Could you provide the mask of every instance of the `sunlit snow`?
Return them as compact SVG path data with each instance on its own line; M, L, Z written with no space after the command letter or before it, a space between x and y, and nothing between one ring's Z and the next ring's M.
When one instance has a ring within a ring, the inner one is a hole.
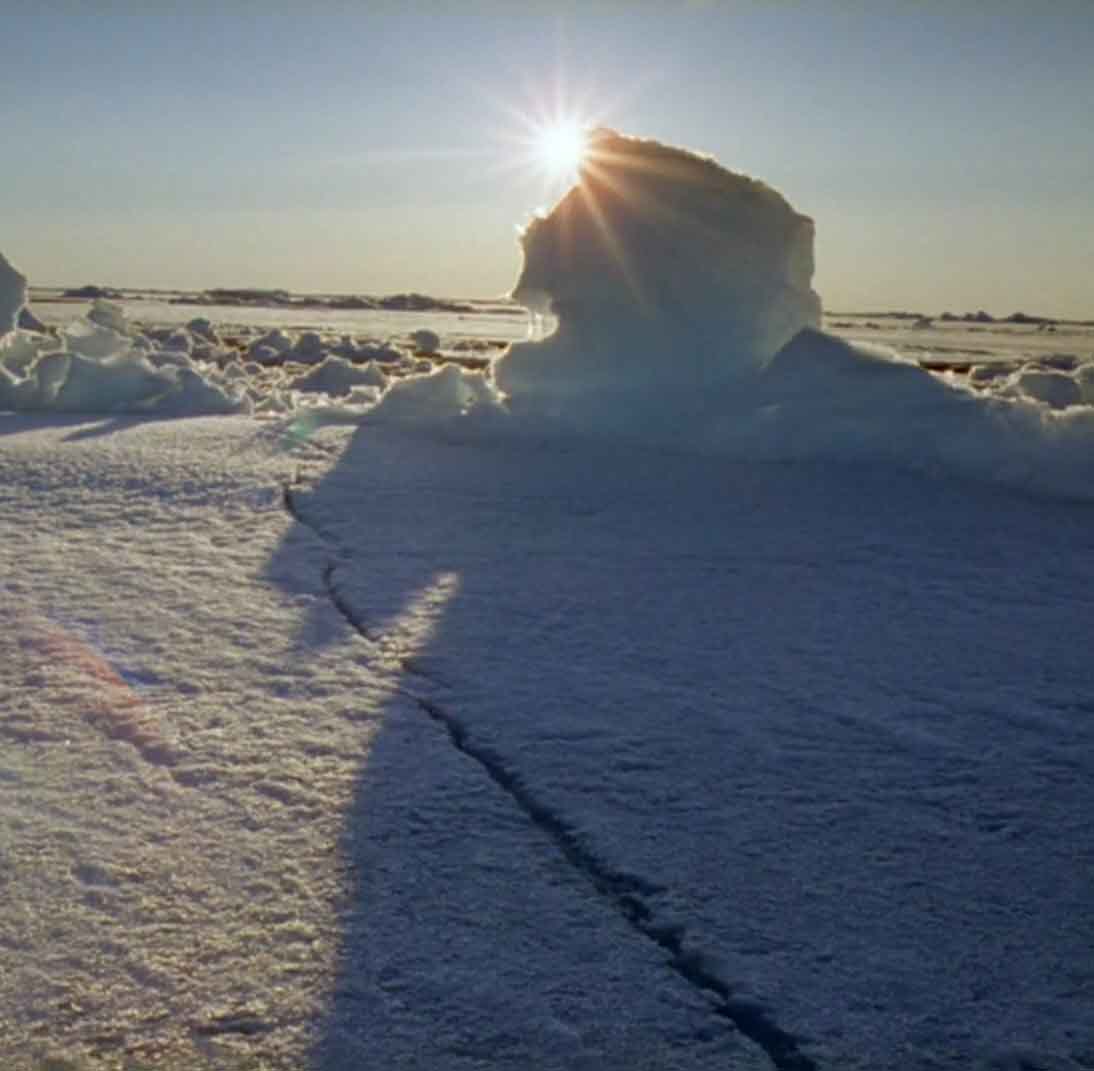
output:
M53 1056L99 1066L347 1071L351 1068L897 1071L1088 1067L1094 1043L1091 665L1086 640L1094 631L1094 359L1088 327L823 314L812 285L814 223L768 186L689 151L600 130L591 136L578 185L525 230L515 297L555 329L533 342L517 315L367 311L303 319L295 312L106 301L50 305L28 329L24 278L0 257L0 656L0 1060L23 1071Z

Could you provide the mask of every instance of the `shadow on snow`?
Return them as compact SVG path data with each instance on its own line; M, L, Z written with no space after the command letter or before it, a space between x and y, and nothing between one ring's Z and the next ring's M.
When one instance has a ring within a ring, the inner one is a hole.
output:
M1077 824L1092 805L1088 719L1072 717L1087 693L1091 545L1087 510L878 469L740 463L584 445L477 443L364 426L317 486L289 490L286 505L329 549L324 588L392 687L358 781L340 847L347 876L340 974L312 1061L316 1071L356 1067L723 1067L747 1035L779 1069L806 1069L854 1053L874 1067L898 1066L909 1046L967 1063L988 1037L1062 1049L1068 1015L1054 1022L1036 1011L1052 979L1094 939L1081 876L1094 864L1094 839ZM969 993L970 979L995 977L1006 1007ZM1019 949L1005 939L1019 916L1035 929Z

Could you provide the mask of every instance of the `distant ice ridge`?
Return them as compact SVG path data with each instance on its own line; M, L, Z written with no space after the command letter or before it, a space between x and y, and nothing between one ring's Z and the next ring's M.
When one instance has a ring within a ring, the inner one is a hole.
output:
M850 344L819 331L821 303L812 289L814 225L773 189L692 152L603 130L593 133L578 182L546 216L534 220L522 234L524 265L512 295L534 312L552 311L558 330L545 340L516 344L494 362L489 391L471 374L463 373L464 389L426 377L393 386L373 416L436 422L440 400L449 399L452 415L489 414L489 434L497 433L499 407L507 413L510 431L605 436L754 459L829 458L935 469L1055 493L1094 498L1094 365L1082 365L1072 373L1024 370L971 388L955 378L933 374L883 348Z

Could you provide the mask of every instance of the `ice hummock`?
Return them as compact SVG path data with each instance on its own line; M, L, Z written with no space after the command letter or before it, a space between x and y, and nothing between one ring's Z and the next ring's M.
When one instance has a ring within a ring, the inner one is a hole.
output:
M510 346L484 374L458 369L443 372L399 345L276 330L245 337L243 354L223 343L205 320L186 328L134 329L118 306L102 301L57 337L13 328L27 293L22 275L0 259L0 409L66 409L98 412L283 414L335 404L341 417L441 425L456 422L472 434L606 437L751 459L798 458L865 459L944 471L1089 497L1094 486L1094 361L1060 369L1031 366L1009 375L974 368L964 380L920 367L888 349L847 343L820 331L821 301L812 288L814 224L771 187L688 150L602 130L593 133L578 181L547 214L533 220L522 235L523 266L512 295L537 315L549 310L558 324L552 336ZM436 350L440 338L425 329L409 336L417 351ZM370 361L385 364L387 385L373 368L370 381L350 366Z
M515 405L588 405L651 389L673 393L729 386L740 374L756 371L803 328L820 326L821 302L812 288L814 225L771 187L690 152L601 130L591 135L580 179L547 216L534 219L521 236L525 264L511 296L534 311L550 311L559 319L558 331L544 342L516 345L495 367L497 383Z
M928 371L887 349L848 343L819 330L821 302L812 289L814 223L766 185L686 150L600 130L594 134L578 182L545 217L535 219L522 234L524 265L512 295L534 313L551 311L559 324L550 338L514 345L493 363L494 379L516 424L546 422L569 433L604 435L758 459L816 457L887 462L1088 497L1094 487L1094 409L1089 405L1092 365L1083 363L1071 372L1020 373L977 388Z

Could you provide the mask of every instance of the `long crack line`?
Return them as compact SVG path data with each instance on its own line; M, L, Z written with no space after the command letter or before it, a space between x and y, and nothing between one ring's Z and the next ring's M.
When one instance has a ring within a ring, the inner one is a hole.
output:
M818 1071L816 1063L799 1049L799 1040L779 1027L761 1006L734 995L732 988L706 965L703 953L685 948L682 928L659 924L645 899L664 892L663 888L615 868L592 852L584 843L578 832L531 792L520 776L509 768L496 752L472 741L466 725L434 700L406 691L424 713L445 730L456 750L478 763L490 779L514 801L535 827L548 836L571 866L587 880L602 898L609 902L637 933L656 944L668 957L668 966L691 986L711 998L712 1010L761 1048L778 1071ZM377 639L337 590L334 580L335 564L327 563L322 572L324 586L331 603L351 628L371 644ZM286 512L329 544L330 539L320 530L302 518L295 505L291 486L285 485L283 496Z

